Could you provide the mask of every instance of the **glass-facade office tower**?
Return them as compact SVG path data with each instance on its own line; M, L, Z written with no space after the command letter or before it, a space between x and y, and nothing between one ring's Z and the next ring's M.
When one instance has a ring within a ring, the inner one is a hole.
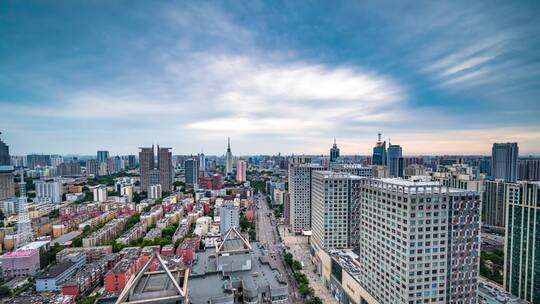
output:
M372 162L373 165L387 166L387 160L386 141L382 142L381 139L381 135L379 132L378 137L378 141L373 149Z
M492 181L486 180L484 183L484 189L483 196L482 211L483 225L502 227L505 227L505 222L506 202L507 190L510 183L507 183L503 180L496 180Z
M516 182L518 174L518 159L519 151L517 143L494 143L492 149L492 179L502 179L508 182Z
M109 157L109 151L97 151L97 159L99 163L107 162L107 161Z
M523 299L532 303L540 303L540 182L521 182L516 184L508 184L506 220L506 232L504 254L505 252L504 265L504 275L503 284L505 289L515 295Z
M359 257L361 283L379 303L398 303L402 304L421 303L477 303L477 289L479 270L480 195L476 192L445 187L436 182L416 182L398 179L368 179L361 185L360 218L360 252Z
M331 149L330 150L330 162L334 162L337 161L340 156L340 151L338 147L337 146L336 141L334 138L334 143Z
M402 147L399 145L394 145L390 144L387 151L388 161L389 173L391 177L403 177L404 173L404 167L402 153Z

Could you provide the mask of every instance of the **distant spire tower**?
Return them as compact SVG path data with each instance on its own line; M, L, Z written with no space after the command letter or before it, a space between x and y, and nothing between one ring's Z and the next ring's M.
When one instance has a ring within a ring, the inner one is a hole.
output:
M17 229L16 248L19 248L33 241L34 239L34 235L32 230L31 223L28 212L27 200L26 191L26 184L24 180L24 174L21 169L21 181L19 184L20 193L19 200L18 214Z

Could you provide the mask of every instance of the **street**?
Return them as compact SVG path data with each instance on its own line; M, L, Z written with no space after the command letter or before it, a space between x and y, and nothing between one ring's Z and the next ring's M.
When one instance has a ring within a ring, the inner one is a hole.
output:
M274 261L276 266L287 282L289 289L289 296L288 303L302 303L303 300L298 292L296 284L292 276L292 273L290 269L283 260L281 244L276 230L277 225L272 223L271 214L272 210L268 207L265 196L257 196L257 206L259 207L257 211L257 226L256 224L257 235L259 242L264 245L267 250L269 255Z

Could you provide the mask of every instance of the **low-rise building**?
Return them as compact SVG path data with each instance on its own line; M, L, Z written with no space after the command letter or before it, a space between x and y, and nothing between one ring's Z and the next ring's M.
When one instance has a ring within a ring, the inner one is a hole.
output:
M19 249L14 251L5 253L4 255L0 256L0 260L2 272L3 277L7 278L25 276L31 276L35 274L40 268L40 258L38 249Z

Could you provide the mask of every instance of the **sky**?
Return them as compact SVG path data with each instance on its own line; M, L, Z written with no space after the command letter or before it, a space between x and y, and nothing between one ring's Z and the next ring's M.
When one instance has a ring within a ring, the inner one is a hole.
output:
M13 155L32 153L89 154L104 149L114 154L136 153L137 147L155 144L172 147L174 154L206 153L222 155L229 135L233 154L327 154L335 137L342 154L369 155L380 131L384 139L402 145L404 155L433 154L490 154L492 142L519 142L521 155L540 154L540 32L540 1L178 1L106 1L59 0L55 1L0 1L0 130Z

